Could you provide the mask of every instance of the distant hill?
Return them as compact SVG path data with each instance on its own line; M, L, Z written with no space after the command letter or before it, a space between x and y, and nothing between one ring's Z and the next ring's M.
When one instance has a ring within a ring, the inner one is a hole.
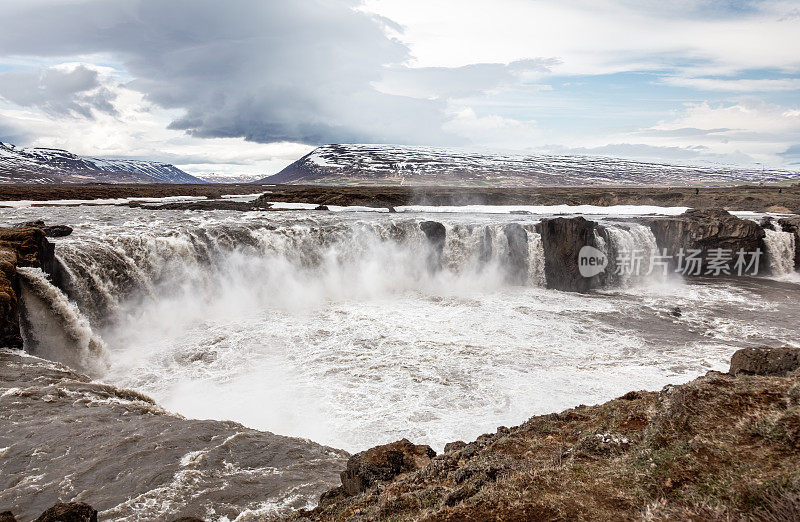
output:
M491 154L441 148L381 145L326 145L318 148L274 175L261 179L263 183L286 184L364 185L375 184L414 185L487 186L550 186L731 184L791 180L800 180L800 171L744 168L715 165L706 166L653 163L615 158L572 155L522 154Z
M38 148L18 148L13 145L0 142L0 183L88 183L92 182L115 183L204 183L204 181L185 172L171 164L136 160L112 160L79 156L61 149Z

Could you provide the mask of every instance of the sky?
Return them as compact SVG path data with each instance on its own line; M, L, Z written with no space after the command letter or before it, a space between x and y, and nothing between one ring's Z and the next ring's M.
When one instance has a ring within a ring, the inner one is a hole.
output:
M274 173L322 143L378 143L441 146L503 152L593 154L682 163L723 163L800 169L800 0L363 0L0 0L0 140L22 146L57 147L83 155L167 161L195 174L262 175Z

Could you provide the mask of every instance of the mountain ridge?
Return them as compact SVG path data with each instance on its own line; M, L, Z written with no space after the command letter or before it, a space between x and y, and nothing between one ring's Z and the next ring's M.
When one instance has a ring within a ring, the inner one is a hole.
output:
M122 159L105 159L78 155L62 149L48 148L21 148L9 143L0 142L0 183L28 183L33 184L56 183L90 183L95 182L110 183L205 183L204 181L185 172L172 164L160 162Z
M260 179L258 183L289 184L331 184L429 185L518 187L535 186L649 185L735 184L800 180L800 171L776 169L759 169L718 165L702 166L660 163L596 156L542 154L495 154L431 147L355 144L332 144L319 147L274 175Z

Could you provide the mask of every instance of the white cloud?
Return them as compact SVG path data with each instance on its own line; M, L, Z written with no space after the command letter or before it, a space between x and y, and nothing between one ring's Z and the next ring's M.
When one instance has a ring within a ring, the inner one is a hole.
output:
M668 76L662 78L661 82L670 85L702 90L717 91L742 92L755 92L800 90L800 78L770 79L723 79L713 78L691 77Z
M365 9L389 17L403 26L403 31L395 34L412 50L414 65L455 67L473 63L504 63L532 57L551 57L563 60L555 71L565 74L598 74L637 70L650 70L702 62L698 67L708 75L754 68L775 68L793 72L800 70L800 18L791 16L791 2L764 2L751 12L721 13L703 8L710 2L690 0L675 4L671 2L636 2L621 0L493 0L490 5L480 0L367 0Z
M703 147L703 156L736 158L740 161L778 165L782 163L781 153L800 142L800 111L752 99L746 99L733 103L711 103L705 102L687 105L684 110L650 128L611 137L610 140L635 142L658 147Z

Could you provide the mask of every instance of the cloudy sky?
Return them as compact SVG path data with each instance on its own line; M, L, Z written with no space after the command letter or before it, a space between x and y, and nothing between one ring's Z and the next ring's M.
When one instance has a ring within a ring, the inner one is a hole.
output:
M23 146L57 147L88 155L170 161L193 173L266 174L275 172L321 143L390 143L517 151L598 154L683 162L717 162L800 167L800 2L793 0L225 0L0 0L0 140Z

